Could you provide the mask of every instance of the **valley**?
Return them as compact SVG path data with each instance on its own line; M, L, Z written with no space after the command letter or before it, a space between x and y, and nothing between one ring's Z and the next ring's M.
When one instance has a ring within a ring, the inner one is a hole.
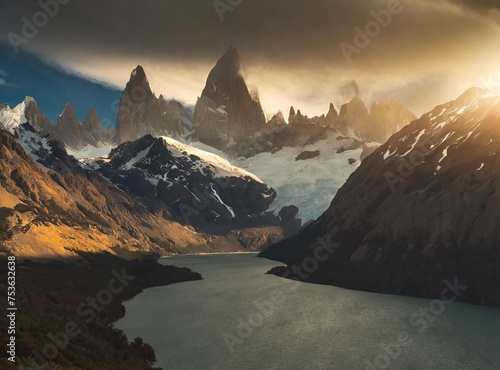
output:
M0 300L0 344L0 369L15 370L496 370L500 369L500 81L500 9L498 1L431 0L306 0L201 1L15 0L0 4Z

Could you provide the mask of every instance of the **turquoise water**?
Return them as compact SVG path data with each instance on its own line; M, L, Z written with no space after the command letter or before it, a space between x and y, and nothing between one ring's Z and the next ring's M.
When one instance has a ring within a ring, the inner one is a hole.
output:
M131 339L139 336L154 347L158 360L157 365L166 370L175 369L229 370L265 369L339 369L343 370L360 369L500 369L500 309L487 308L458 303L445 304L429 300L352 291L333 287L299 283L264 274L278 264L252 255L209 255L203 256L184 256L162 259L161 263L191 268L202 274L205 280L149 289L125 304L126 316L115 324Z

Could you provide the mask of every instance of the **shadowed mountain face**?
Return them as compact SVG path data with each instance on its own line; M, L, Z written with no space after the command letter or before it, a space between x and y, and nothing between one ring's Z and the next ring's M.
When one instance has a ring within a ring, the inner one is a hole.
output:
M173 137L182 137L187 136L191 133L192 127L191 118L179 102L172 101L168 102L163 99L163 95L157 98L152 91L143 68L139 65L131 74L130 79L123 92L119 103L116 130L116 143L121 144L127 141L133 141L141 137L149 134L157 136L166 135Z
M500 177L498 171L500 160L500 98L485 95L483 91L474 88L452 102L439 106L404 128L366 159L337 194L329 209L317 220L296 237L280 243L264 252L263 256L293 264L315 255L316 248L327 240L333 245L332 255L304 280L372 291L432 297L439 297L444 279L452 281L457 277L470 288L462 299L476 303L500 305L500 291L496 282L500 279L499 250L500 232L497 224L500 217Z
M35 100L28 99L25 109L25 117L28 122L39 132L43 134L47 134L53 132L54 128L51 123L49 119L39 108Z
M159 201L166 206L179 222L197 227L209 232L219 232L232 226L248 224L248 219L261 215L266 210L276 197L276 192L249 173L233 166L220 157L188 146L169 138L155 138L149 135L136 141L123 144L112 151L107 159L95 161L91 165L107 178L125 191L149 200L154 203Z
M65 107L61 115L57 119L55 127L48 130L37 130L42 133L51 133L64 142L66 146L75 150L90 146L96 147L112 142L115 130L111 128L104 130L95 109L91 109L86 119L81 124L77 118L73 107L69 102ZM26 119L30 122L30 117L37 121L45 122L42 114L34 109L31 115L26 114ZM28 104L27 112L31 114L31 109Z
M80 123L77 118L73 107L69 102L65 107L61 115L57 119L55 127L55 131L57 136L61 137L65 144L72 148L77 148L81 146L82 140L82 136L80 128Z
M85 141L89 143L95 142L95 146L99 145L99 143L107 143L111 142L114 138L114 129L103 130L102 126L96 110L92 108L89 113L86 119L82 122L81 127L82 134Z
M240 142L251 139L256 133L266 128L266 121L264 113L258 98L250 93L245 81L240 57L236 49L230 47L209 74L206 85L196 105L194 119L196 124L195 131L195 138L218 149L226 149Z

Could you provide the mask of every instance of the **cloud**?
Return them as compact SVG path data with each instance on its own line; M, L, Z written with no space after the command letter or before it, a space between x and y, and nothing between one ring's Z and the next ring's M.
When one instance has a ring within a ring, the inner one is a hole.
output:
M0 69L0 86L3 86L8 87L13 86L12 84L8 83L5 79L5 77L8 77L8 73L3 70Z
M11 84L7 83L7 81L5 79L1 78L0 79L0 86L5 86L7 87L12 86Z
M500 9L500 3L496 0L453 0L454 2L459 4L464 5L470 8L483 11L484 10Z
M209 70L230 44L238 48L244 60L249 82L259 88L262 102L267 111L287 110L290 105L300 107L307 115L325 112L332 101L338 105L343 103L342 88L354 80L358 82L363 97L369 101L394 96L421 112L444 100L452 98L479 81L482 75L499 73L500 52L493 48L500 40L495 14L491 9L497 7L497 1L447 0L402 0L403 12L392 16L391 22L358 53L353 54L351 64L347 61L340 47L341 42L353 44L356 36L355 27L362 29L374 19L373 13L384 12L391 0L317 0L313 2L304 0L247 0L225 14L225 21L221 22L211 1L187 0L151 0L139 3L133 0L123 0L119 2L92 0L75 0L60 8L59 13L28 42L25 47L74 71L116 86L124 86L132 69L138 64L144 64L156 93L194 103L201 92ZM20 0L4 4L5 20L0 27L0 36L7 42L6 35L10 32L21 34L21 17L30 18L39 8L36 2Z

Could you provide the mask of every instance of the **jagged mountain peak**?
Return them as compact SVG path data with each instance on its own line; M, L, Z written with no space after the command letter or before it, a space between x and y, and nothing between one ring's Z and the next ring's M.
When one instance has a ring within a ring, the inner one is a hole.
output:
M327 118L329 116L336 116L334 117L338 116L338 113L333 103L330 103L329 110L327 114Z
M239 54L236 48L232 46L229 46L225 54L225 56L229 57L238 58L239 58Z
M149 84L149 82L144 69L142 66L138 65L131 73L130 78L123 93L133 97L134 101L145 101L149 100L154 97L154 95Z
M95 108L91 108L87 116L86 121L91 120L98 119L98 114Z
M97 111L93 108L91 108L86 119L82 122L82 126L90 132L103 129L102 128L101 124Z
M207 78L206 86L202 93L202 97L208 97L215 101L218 104L227 104L228 102L230 93L234 90L241 90L246 95L251 96L243 76L243 69L240 56L236 49L230 47L226 53L219 59Z
M24 111L27 122L32 126L39 132L43 134L53 133L53 127L51 123L49 118L40 110L37 103L34 98L30 97L26 97L25 102L25 109Z
M227 149L244 141L253 138L256 133L266 128L266 118L260 102L255 94L250 93L243 74L243 69L239 53L233 48L229 48L227 52L220 58L209 74L205 87L196 105L194 118L196 125L194 134L197 139L219 149Z
M138 65L131 73L130 78L130 82L138 81L141 82L148 79L147 78L144 68L142 66Z
M74 108L70 102L67 102L60 116L58 117L67 117L73 119L77 119L76 117L76 113L74 109Z
M13 108L8 104L4 104L0 109L0 123L2 123L5 128L11 132L17 127L22 124L26 122L27 120L25 116L25 112L28 99L27 97L25 100Z
M359 96L356 96L347 103L341 106L340 115L342 116L347 115L351 115L353 114L358 116L361 115L367 116L369 114L369 110L364 102Z
M355 105L362 105L366 107L366 105L362 99L359 95L355 95L348 104Z
M173 103L166 100L162 94L158 99L151 89L144 69L139 65L132 72L129 80L121 96L118 112L116 127L115 141L119 144L129 141L135 140L148 134L152 134L157 136L164 135L168 135L176 137L184 137L189 135L192 131L192 127L191 117L181 104L175 102Z
M36 101L33 97L27 96L24 101L24 102L26 109L31 106L31 107L35 109L39 109L38 105Z
M281 110L277 110L279 111L273 116L281 117L280 118L284 119L284 115L282 111Z
M67 103L64 108L63 112L61 114L57 119L55 129L57 136L63 140L65 144L72 148L77 148L81 146L82 142L81 125L77 118L75 111L71 103Z
M31 103L35 103L33 104L37 105L36 100L35 101L34 97L28 96L26 96L24 100L24 102L26 106Z
M287 122L281 110L276 113L277 114L269 115L268 118L268 125L271 129L286 126Z
M241 57L237 49L233 47L229 47L225 54L221 57L217 63L216 67L225 70L231 70L239 73L243 71Z

